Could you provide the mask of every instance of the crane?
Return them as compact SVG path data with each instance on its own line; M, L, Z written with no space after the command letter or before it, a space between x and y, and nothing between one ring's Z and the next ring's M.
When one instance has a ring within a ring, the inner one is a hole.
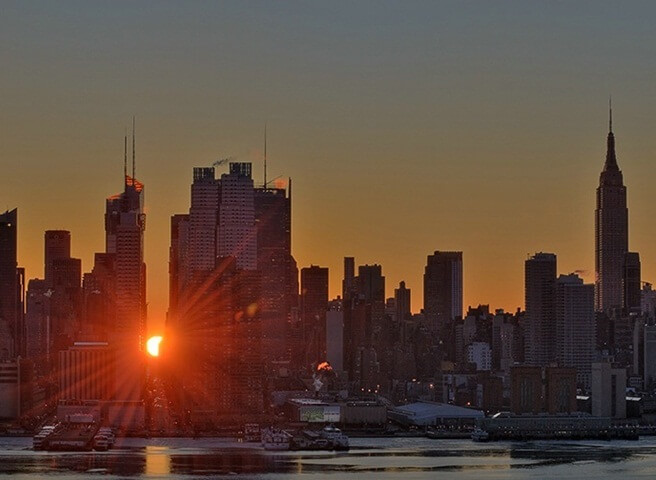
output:
M213 162L212 167L218 167L227 163L228 163L236 158L231 156L229 157L223 158Z

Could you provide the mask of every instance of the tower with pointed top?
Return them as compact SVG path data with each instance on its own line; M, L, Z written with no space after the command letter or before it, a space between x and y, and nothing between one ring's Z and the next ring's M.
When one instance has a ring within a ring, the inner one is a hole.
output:
M597 311L606 312L622 307L623 299L623 271L625 255L628 251L628 213L625 187L622 173L618 166L615 149L615 140L612 128L612 109L609 105L609 132L607 138L607 152L604 167L600 175L600 180L596 196L595 227L595 307Z

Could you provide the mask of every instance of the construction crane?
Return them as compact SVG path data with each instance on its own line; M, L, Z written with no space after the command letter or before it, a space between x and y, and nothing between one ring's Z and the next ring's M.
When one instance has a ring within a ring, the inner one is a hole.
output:
M234 160L236 158L231 156L226 158L220 159L216 161L212 164L212 167L218 167L227 163Z

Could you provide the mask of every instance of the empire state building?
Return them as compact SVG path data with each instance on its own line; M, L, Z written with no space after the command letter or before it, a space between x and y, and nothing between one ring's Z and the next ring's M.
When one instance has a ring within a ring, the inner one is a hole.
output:
M617 164L615 149L615 139L612 130L612 109L610 113L609 131L607 139L607 153L603 170L600 175L600 183L597 189L595 219L595 307L597 311L608 311L614 308L622 308L623 300L623 270L625 255L628 250L628 213L626 197L626 188L623 183L623 175Z

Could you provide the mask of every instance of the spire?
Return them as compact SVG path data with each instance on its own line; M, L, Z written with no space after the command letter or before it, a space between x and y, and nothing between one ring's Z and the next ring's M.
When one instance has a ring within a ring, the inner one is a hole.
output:
M614 135L612 129L612 107L611 100L609 97L609 132L607 138L607 150L606 159L604 167L604 171L613 170L617 171L619 168L617 164L615 149L615 142Z
M263 184L264 188L267 188L267 125L265 121L264 134L264 179Z
M136 176L135 145L135 116L133 116L132 129L132 176L133 186L134 184L135 176Z

